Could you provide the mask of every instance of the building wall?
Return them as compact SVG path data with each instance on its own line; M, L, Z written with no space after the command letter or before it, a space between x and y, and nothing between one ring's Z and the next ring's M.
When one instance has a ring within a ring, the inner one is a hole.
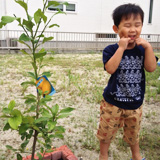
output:
M126 3L134 3L140 5L141 7L144 11L145 15L143 28L142 33L145 34L160 34L160 20L159 22L160 16L160 10L159 8L160 4L160 0L154 0L153 9L153 13L152 24L148 24L149 10L149 8L150 0L111 0L113 1L107 0L71 0L68 2L72 2L76 3L77 8L77 12L75 13L67 13L65 16L64 14L55 16L52 22L52 23L56 23L60 25L60 28L56 28L48 29L49 30L65 32L83 32L104 33L113 33L112 26L113 26L112 15L112 11L119 5ZM0 0L0 16L4 15L8 15L13 16L13 14L17 14L17 17L21 16L21 17L25 18L25 14L24 9L23 9L16 3L12 0ZM34 15L33 14L36 10L42 6L42 0L38 0L38 4L36 0L29 0L29 9L30 15ZM17 22L11 24L7 25L7 28L2 28L5 29L13 30L17 30L21 29L21 28L17 26ZM47 17L50 17L54 12L52 11L47 11ZM5 3L6 5L6 12L5 9ZM42 25L41 30L43 27Z

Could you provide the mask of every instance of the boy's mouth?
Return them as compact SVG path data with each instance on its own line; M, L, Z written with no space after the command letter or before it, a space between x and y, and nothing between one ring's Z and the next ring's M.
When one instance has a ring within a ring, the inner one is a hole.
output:
M132 39L130 40L135 40L136 36L137 35L131 35L127 36Z

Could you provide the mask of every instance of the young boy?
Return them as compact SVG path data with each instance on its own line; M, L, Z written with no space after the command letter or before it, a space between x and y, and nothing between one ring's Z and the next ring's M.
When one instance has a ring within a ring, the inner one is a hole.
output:
M124 139L130 146L132 153L132 160L142 160L139 149L139 134L140 126L142 115L142 105L144 97L145 89L145 74L144 69L149 72L153 72L156 68L156 59L151 46L148 42L140 37L141 32L143 24L144 13L142 9L138 6L134 4L125 4L116 8L113 13L113 17L114 23L113 28L114 32L118 34L120 38L118 44L109 45L104 49L103 54L103 58L104 68L107 72L111 74L107 87L104 89L103 98L100 109L100 121L99 128L97 132L97 136L100 141L100 153L99 160L108 160L108 150L111 142L115 137L117 130L122 126L124 130Z

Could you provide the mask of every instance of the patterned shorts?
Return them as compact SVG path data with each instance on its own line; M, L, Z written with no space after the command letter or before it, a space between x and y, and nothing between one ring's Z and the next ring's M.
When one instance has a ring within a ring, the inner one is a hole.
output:
M100 110L100 119L99 128L97 132L97 138L105 143L108 143L115 138L117 132L119 128L123 127L124 132L123 139L128 143L131 145L133 145L139 142L139 134L140 126L142 115L142 106L139 108L135 110L125 110L117 107L113 105L108 103L104 100L101 101Z

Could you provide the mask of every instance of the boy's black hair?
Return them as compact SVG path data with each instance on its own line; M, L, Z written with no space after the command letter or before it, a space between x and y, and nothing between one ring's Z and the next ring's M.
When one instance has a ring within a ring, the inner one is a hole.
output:
M122 19L123 18L127 19L131 17L130 16L133 14L136 18L137 15L140 15L142 22L143 25L144 14L143 10L137 5L129 3L130 4L126 4L118 6L113 12L112 17L115 25L118 27Z

